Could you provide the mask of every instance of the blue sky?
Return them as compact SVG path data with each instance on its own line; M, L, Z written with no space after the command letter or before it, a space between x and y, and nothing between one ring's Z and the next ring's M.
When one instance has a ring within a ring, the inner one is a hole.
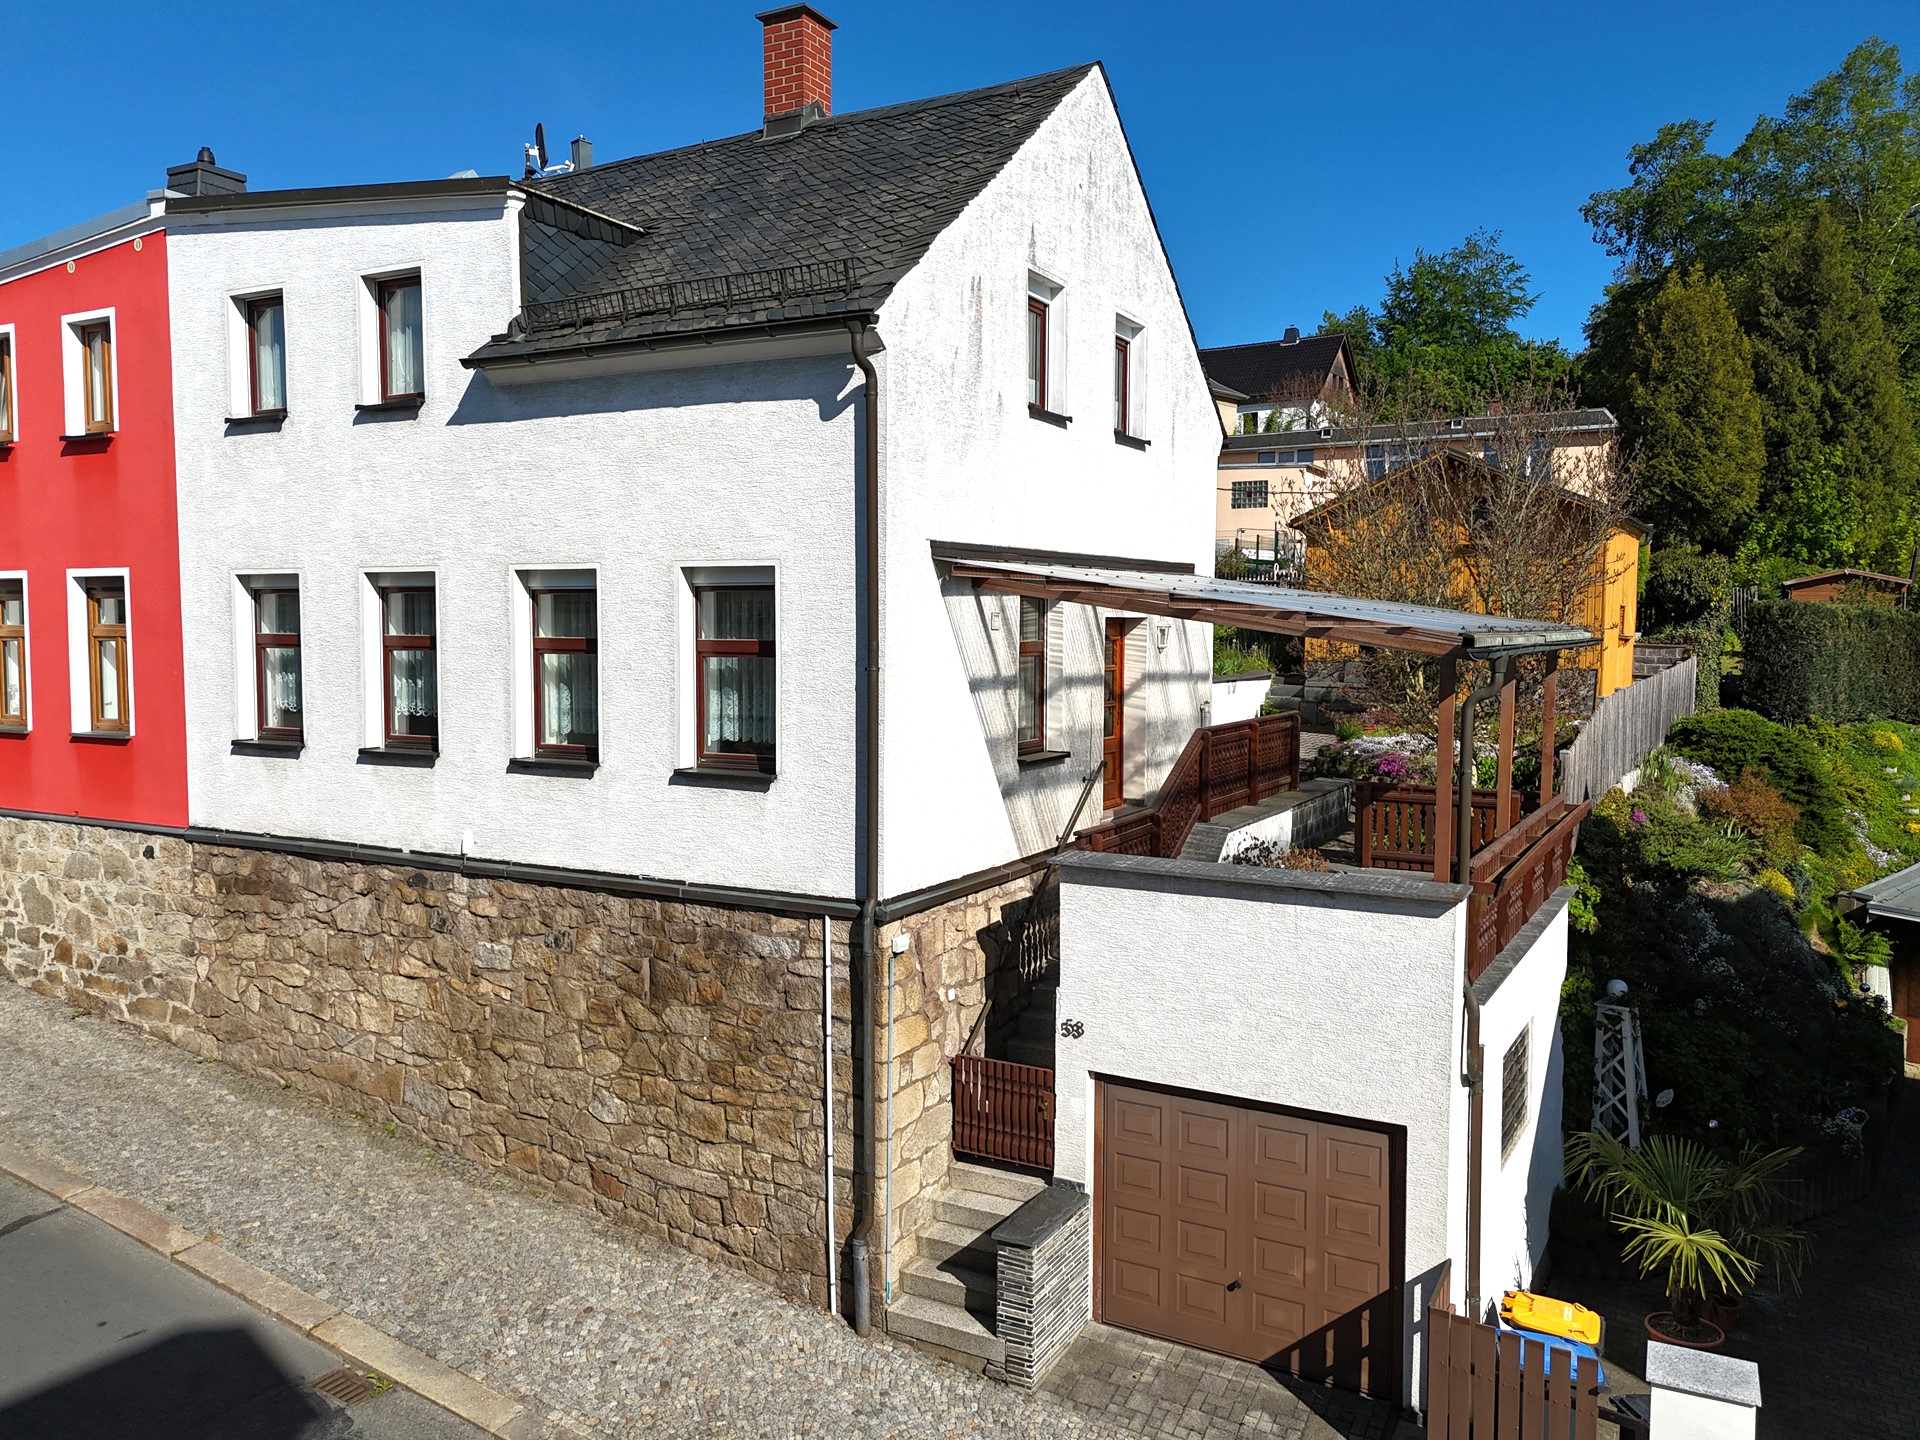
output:
M1573 342L1612 268L1577 212L1588 193L1623 181L1625 150L1670 118L1713 118L1726 146L1873 33L1901 45L1909 70L1920 68L1920 5L1846 0L1586 5L1457 5L1386 0L1350 5L1046 3L821 0L836 22L835 109L842 111L978 86L1092 59L1104 59L1202 345L1258 340L1380 295L1383 274L1418 248L1444 249L1478 226L1501 230L1542 296L1524 330ZM603 160L742 131L759 120L759 31L752 3L527 3L123 4L14 7L7 24L10 178L0 183L0 250L136 199L204 143L261 188L436 177L462 169L518 174L520 146L540 119L556 141L587 132Z

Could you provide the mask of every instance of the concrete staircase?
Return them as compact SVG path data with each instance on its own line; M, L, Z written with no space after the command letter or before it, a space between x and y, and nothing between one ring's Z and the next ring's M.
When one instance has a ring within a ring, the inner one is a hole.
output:
M1005 1348L994 1333L996 1252L990 1232L1047 1185L1043 1179L956 1161L949 1172L947 1187L933 1200L933 1220L916 1236L916 1252L903 1268L901 1290L887 1312L888 1333L908 1339L976 1372L1001 1367Z
M1044 987L1037 985L1028 992L1025 1006L1018 1017L1017 1029L1007 1041L1004 1058L1012 1062L1052 1069L1055 1064L1055 1043L1057 1015L1057 972Z

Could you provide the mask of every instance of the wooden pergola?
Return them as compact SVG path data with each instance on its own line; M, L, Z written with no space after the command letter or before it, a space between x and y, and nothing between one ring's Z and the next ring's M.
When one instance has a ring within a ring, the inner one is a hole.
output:
M1598 643L1591 633L1577 626L1313 592L1203 576L1187 568L1088 558L935 543L933 555L943 573L985 591L1417 654L1438 661L1440 696L1435 739L1442 768L1433 792L1432 878L1492 888L1487 876L1494 858L1510 863L1553 826L1541 817L1553 795L1558 659L1561 652ZM1512 802L1519 659L1544 656L1543 723L1540 745L1540 810L1519 821ZM1474 734L1479 706L1498 706L1494 819L1491 833L1476 850L1473 828ZM1490 683L1460 695L1461 669L1478 662L1490 665ZM1450 782L1444 772L1457 753Z

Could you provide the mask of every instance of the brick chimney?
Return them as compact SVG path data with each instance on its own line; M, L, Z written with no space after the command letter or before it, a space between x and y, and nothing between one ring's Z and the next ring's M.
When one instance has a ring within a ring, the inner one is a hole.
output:
M757 16L764 28L764 117L767 122L789 120L782 130L798 128L792 121L805 122L831 113L832 48L831 33L837 26L809 4L802 3L771 10Z

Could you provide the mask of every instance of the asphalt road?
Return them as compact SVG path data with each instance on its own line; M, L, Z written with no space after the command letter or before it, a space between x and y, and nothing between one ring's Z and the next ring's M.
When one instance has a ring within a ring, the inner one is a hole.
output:
M0 1174L0 1440L485 1440L483 1432L404 1390L394 1389L344 1409L306 1389L307 1383L341 1365L337 1354L83 1212Z

